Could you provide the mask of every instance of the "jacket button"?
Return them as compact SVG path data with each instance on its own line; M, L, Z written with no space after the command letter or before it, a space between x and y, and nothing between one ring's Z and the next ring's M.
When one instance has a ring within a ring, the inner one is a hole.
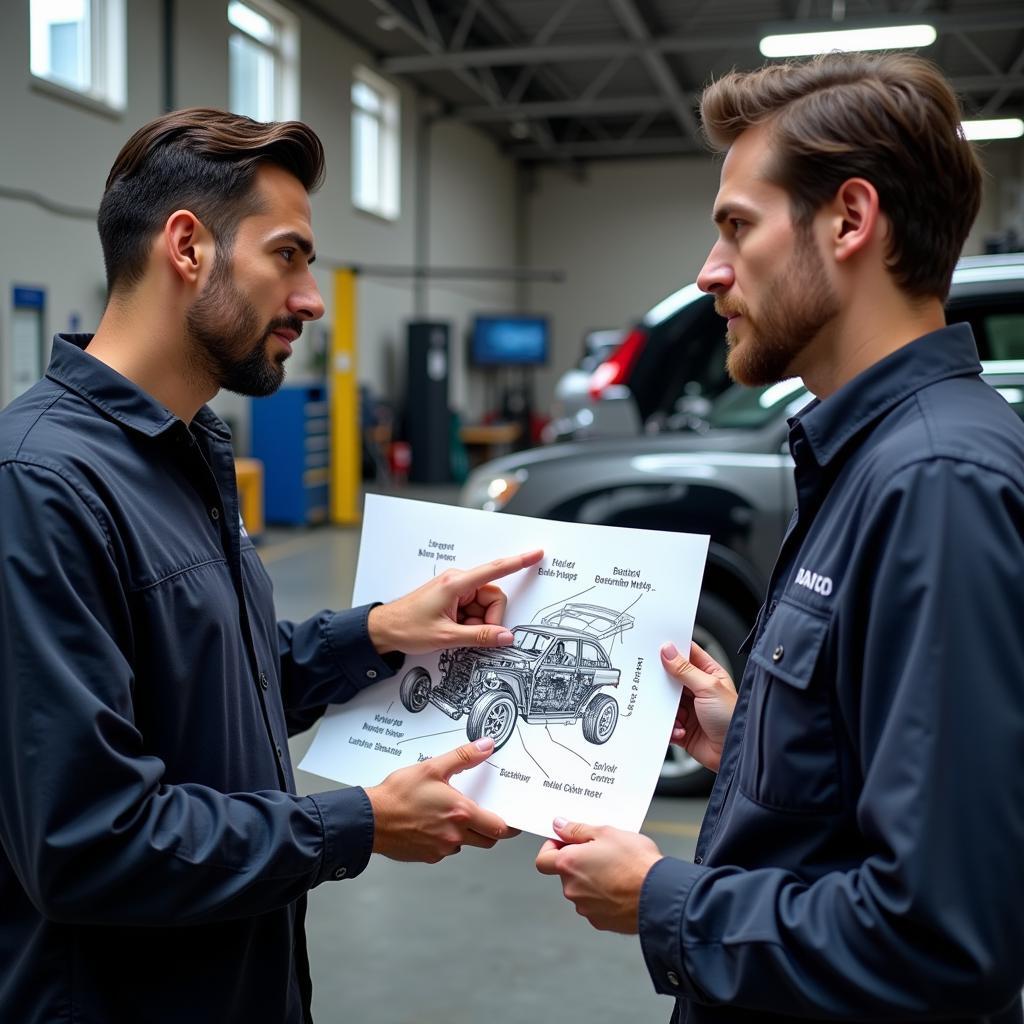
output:
M334 879L340 880L346 877L347 873L347 868L343 867L340 867L335 870L334 875Z
M283 754L282 749L279 744L275 748L276 754L278 759L281 760L283 759Z
M666 976L668 983L674 987L679 987L680 983L679 976L673 971L669 971Z
M780 643L773 651L771 656L773 662L777 663L781 661L784 655L784 648Z
M269 685L267 676L265 672L261 671L259 675L259 681L262 689L265 691L267 690Z
M703 862L703 858L700 856L696 856L694 859L694 864L697 865L701 865Z
M210 516L214 521L218 521L220 517L220 513L218 507L212 507L210 510Z
M378 674L376 670L371 668L366 671L366 677L372 680L377 678Z

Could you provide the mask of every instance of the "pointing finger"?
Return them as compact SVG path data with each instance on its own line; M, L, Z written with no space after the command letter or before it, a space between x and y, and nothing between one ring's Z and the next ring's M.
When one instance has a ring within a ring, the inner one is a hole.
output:
M483 737L471 743L464 744L448 752L431 758L428 763L433 771L437 773L446 783L454 775L482 763L494 752L494 741L489 737Z
M544 553L541 548L518 555L499 558L462 572L459 582L459 592L466 592L535 564L542 559Z

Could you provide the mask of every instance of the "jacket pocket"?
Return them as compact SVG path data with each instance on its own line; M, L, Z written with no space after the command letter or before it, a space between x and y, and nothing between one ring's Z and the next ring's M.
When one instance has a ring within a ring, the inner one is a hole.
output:
M781 810L809 813L831 813L841 807L841 791L831 703L831 680L818 671L831 620L784 600L777 605L749 657L755 666L741 761L737 781L745 796L763 805Z

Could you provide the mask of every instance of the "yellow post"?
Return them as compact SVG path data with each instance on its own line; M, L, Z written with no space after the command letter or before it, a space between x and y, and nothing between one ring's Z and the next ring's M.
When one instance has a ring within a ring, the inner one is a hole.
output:
M330 422L330 514L332 523L347 525L359 524L360 519L359 498L361 475L360 419L358 402L356 344L357 309L356 304L356 273L350 269L334 271L334 317L329 366Z

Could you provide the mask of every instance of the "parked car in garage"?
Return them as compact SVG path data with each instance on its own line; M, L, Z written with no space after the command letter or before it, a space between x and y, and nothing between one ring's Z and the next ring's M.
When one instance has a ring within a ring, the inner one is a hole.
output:
M609 356L584 380L580 370L571 371L557 384L553 415L545 436L546 441L634 435L641 432L682 429L700 422L711 400L731 384L725 369L725 321L714 312L712 297L690 284L671 294L647 312ZM971 321L982 355L1008 359L1015 345L1013 319L1020 302L1022 253L963 258L957 268L948 308L950 321Z
M577 367L565 373L556 385L551 419L545 430L545 441L627 435L639 433L648 421L657 423L671 416L683 417L706 412L707 402L731 383L724 369L726 348L724 321L714 311L712 298L690 283L653 306L621 339L619 344L589 373Z
M699 422L688 416L673 429L624 437L575 441L528 450L484 465L469 478L462 492L463 505L557 520L709 534L711 540L694 635L738 679L744 660L735 653L753 622L795 501L791 459L787 448L787 418L810 398L800 381L795 378L760 390L733 386L719 395ZM1024 255L967 258L959 264L947 309L950 322L970 321L983 359L985 378L1024 416ZM707 776L697 763L673 750L663 771L659 793L695 794L707 787Z

